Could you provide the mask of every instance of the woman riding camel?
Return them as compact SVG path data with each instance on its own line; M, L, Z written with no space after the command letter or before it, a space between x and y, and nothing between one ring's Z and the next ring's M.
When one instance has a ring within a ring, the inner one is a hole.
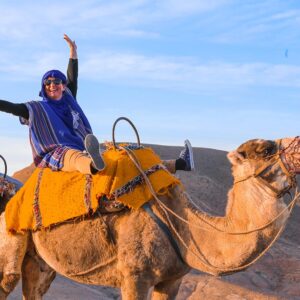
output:
M34 101L18 104L2 100L0 100L0 111L6 112L20 117L21 124L29 125L30 140L35 167L48 167L55 171L59 170L66 171L78 171L84 174L94 174L106 167L100 153L99 143L97 139L92 133L90 123L76 100L77 89L78 67L77 47L75 41L72 41L65 33L64 38L68 44L70 49L70 56L67 73L68 79L60 70L51 70L46 72L42 77L40 94L42 101ZM183 170L190 171L194 169L194 165L192 148L189 141L185 140L185 147L177 160L163 161L167 168L173 173L177 170Z

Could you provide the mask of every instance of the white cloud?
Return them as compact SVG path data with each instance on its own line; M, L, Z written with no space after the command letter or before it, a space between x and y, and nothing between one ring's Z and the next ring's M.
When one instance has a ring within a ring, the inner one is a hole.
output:
M54 68L60 68L62 62L66 62L66 56L62 53L49 52L41 55L33 54L30 58L24 59L17 58L18 60L15 59L15 54L7 53L0 53L0 78L7 80L16 81L30 81L34 78L40 79L43 73L47 70Z
M240 44L247 42L259 41L264 43L268 42L273 44L277 41L289 40L293 41L297 35L299 39L299 32L295 29L299 27L300 23L300 9L291 9L291 4L287 1L270 0L272 1L246 1L242 3L238 1L233 1L232 5L227 6L224 10L218 11L210 16L206 16L205 20L212 28L210 36L210 39L218 42ZM270 36L272 36L272 41L269 41ZM215 20L215 25L212 24Z
M47 4L30 0L23 2L12 0L8 2L0 2L0 11L3 12L0 19L0 40L6 41L6 47L11 47L12 51L16 49L28 48L29 44L37 49L48 48L56 44L57 36L65 32L69 33L78 39L91 40L101 37L156 38L164 34L164 28L168 27L171 21L183 20L185 22L194 22L193 33L198 37L219 42L229 42L240 43L265 38L267 34L277 32L277 36L284 37L279 31L284 30L286 38L300 35L293 29L300 24L300 11L296 9L291 9L288 4L277 0L273 0L266 2L243 2L232 0L212 0L208 1L200 0L131 0L123 1L119 0L111 1L67 1L59 2L54 0ZM193 21L192 16L198 16Z
M192 91L214 91L216 86L223 89L252 86L300 87L300 66L287 65L283 64L270 64L257 62L241 63L232 63L220 61L203 63L192 57L151 56L147 56L140 54L103 51L101 52L87 55L80 60L80 78L93 81L115 83L134 86L138 86L157 87L170 89ZM12 64L9 54L0 56L0 64L1 78L6 80L15 81L28 81L39 79L41 75L48 69L54 68L65 69L65 65L57 64L66 60L62 53L50 52L52 53L45 53L41 56L34 56L30 59Z
M184 1L180 0L166 0L164 1L156 1L156 13L160 12L159 15L164 16L180 17L188 15L193 15L213 10L221 7L231 2L227 0L212 0L208 1L192 0L188 0Z
M223 88L229 88L241 86L287 86L300 87L300 67L281 64L275 65L263 63L244 63L240 64L234 63L214 62L203 64L192 58L168 57L147 57L142 55L118 53L101 52L90 56L83 60L81 64L81 76L86 79L100 81L118 81L119 83L143 85L146 86L156 86L170 88L201 90L209 90L213 89L217 86Z
M68 32L76 32L77 37L85 37L88 32L90 37L110 34L121 35L128 33L128 36L147 36L147 30L142 28L145 25L151 25L154 23L165 22L175 18L198 14L213 10L223 5L229 0L213 0L209 1L189 0L184 1L174 0L166 0L154 1L150 0L104 1L53 1L47 3L32 1L21 2L13 0L9 2L0 2L0 11L3 12L0 19L0 38L10 43L13 39L15 41L26 42L29 38L31 42L37 45L45 38L51 40L54 31L61 32L62 29ZM150 37L153 34L150 28Z
M271 15L269 19L272 20L298 20L299 22L300 14L300 10L296 9L292 10L288 10L283 12L276 13L273 15Z

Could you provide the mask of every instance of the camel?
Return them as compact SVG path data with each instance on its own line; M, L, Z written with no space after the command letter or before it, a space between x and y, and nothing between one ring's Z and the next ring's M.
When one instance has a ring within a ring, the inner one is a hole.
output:
M178 186L172 189L168 195L150 201L149 206L157 217L168 227L178 248L172 246L169 238L144 208L134 211L124 210L116 214L98 215L82 220L74 220L62 223L47 230L28 232L23 235L7 235L5 228L4 212L0 217L0 239L1 298L5 299L14 287L22 273L23 289L23 299L40 299L49 287L57 272L75 281L88 284L120 287L123 300L147 299L150 290L154 300L175 299L183 276L192 268L214 275L228 274L246 269L272 244L282 230L289 215L283 196L293 185L294 176L288 173L274 156L278 151L279 145L275 142L258 139L249 141L243 144L236 150L227 154L232 166L234 184L229 192L225 216L213 216L200 211L193 203L182 187ZM258 176L252 176L259 170ZM13 254L11 249L18 249Z

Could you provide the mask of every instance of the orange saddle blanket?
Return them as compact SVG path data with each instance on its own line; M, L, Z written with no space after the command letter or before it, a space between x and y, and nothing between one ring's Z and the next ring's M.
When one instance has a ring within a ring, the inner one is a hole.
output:
M108 150L103 153L103 157L106 165L105 169L95 175L84 175L78 172L72 172L52 171L48 168L42 169L37 168L22 188L11 198L6 207L5 215L7 230L11 232L22 232L26 230L34 230L62 222L69 219L85 215L96 211L99 205L99 200L102 196L106 196L110 200L117 200L130 208L137 209L152 198L152 196L139 171L128 155L125 150ZM133 151L140 164L144 172L148 177L155 191L159 195L166 194L169 188L181 182L166 170L158 156L149 148L142 148Z

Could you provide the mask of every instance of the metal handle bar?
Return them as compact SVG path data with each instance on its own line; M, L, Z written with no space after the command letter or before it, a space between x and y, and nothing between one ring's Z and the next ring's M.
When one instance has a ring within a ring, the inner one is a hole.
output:
M131 125L135 132L137 139L138 146L140 146L140 140L138 132L135 126L130 119L129 119L125 117L120 117L114 122L112 132L112 137L113 145L115 149L119 149L115 142L115 129L116 125L119 121L124 120L126 121Z
M6 178L7 172L7 165L6 161L2 155L0 155L0 157L3 161L5 170L3 176L3 178Z

